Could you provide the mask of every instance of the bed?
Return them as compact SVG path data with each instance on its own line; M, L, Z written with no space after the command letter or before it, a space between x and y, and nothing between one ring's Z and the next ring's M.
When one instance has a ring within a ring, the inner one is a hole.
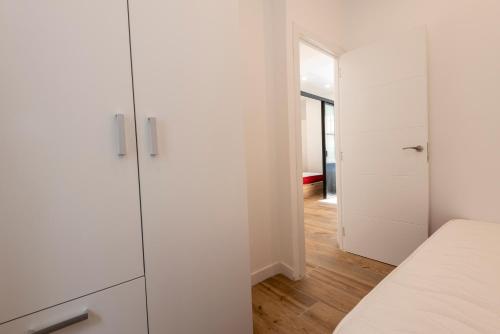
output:
M303 184L310 184L322 181L324 180L324 177L322 173L308 172L303 172Z
M395 333L431 334L448 333L500 333L500 224L461 220L455 220L447 223L423 244L361 301L341 322L335 330L334 334L362 334Z

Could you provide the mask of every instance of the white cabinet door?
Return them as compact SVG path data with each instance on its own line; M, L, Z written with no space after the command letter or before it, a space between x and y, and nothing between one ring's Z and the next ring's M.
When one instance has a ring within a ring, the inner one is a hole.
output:
M0 0L0 153L0 323L49 306L143 275L137 165L136 156L126 2L121 0L64 0ZM114 121L116 113L124 114L127 155L117 156L117 133Z
M238 0L196 1L132 0L130 4L132 43L138 134L149 316L151 334L234 333L252 333L247 221L246 210L243 114L238 102ZM156 117L158 140L158 155L150 156L151 145L147 117Z
M342 220L345 231L343 246L347 251L370 258L397 265L428 237L429 181L427 152L428 132L426 42L425 29L419 29L389 40L348 52L341 57L340 115L342 163Z
M0 334L24 334L51 329L61 328L53 333L62 334L147 334L146 306L144 288L144 278L139 278L129 282L53 307L7 323L0 326Z

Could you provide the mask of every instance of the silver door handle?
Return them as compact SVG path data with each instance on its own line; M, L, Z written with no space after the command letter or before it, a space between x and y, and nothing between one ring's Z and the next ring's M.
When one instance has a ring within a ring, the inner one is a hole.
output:
M117 152L118 156L125 156L127 153L126 141L125 122L125 118L123 114L116 114L115 117L116 128L117 134Z
M87 310L81 314L62 321L53 325L37 330L32 330L28 331L28 334L48 334L53 333L62 329L83 321L87 320L89 317L89 313Z
M158 148L157 127L157 121L155 117L148 117L147 121L149 130L150 147L150 156L154 156L153 157L158 155Z
M410 150L410 149L414 150L418 152L422 152L424 150L423 146L419 145L418 146L406 147L401 148L404 150Z

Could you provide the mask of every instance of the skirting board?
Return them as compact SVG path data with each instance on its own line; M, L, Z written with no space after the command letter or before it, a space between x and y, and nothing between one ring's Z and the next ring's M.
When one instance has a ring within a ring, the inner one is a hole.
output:
M278 274L282 274L292 280L295 280L294 276L294 272L292 268L288 265L282 262L276 262L266 266L256 271L251 274L251 282L253 286L269 278Z

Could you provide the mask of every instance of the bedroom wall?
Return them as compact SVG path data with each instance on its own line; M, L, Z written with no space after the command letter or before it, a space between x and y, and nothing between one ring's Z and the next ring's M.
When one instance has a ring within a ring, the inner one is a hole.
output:
M498 207L498 194L500 183L500 157L498 146L500 142L500 112L498 99L500 83L500 27L498 19L500 12L500 0L343 0L343 10L345 15L342 44L347 49L352 49L377 40L394 31L399 31L426 24L428 31L429 82L431 184L431 231L435 230L451 218L466 218L490 221L500 223L500 211Z
M280 133L278 149L286 153L280 159L278 169L282 178L280 186L280 197L281 251L281 258L288 268L297 268L298 264L293 262L294 256L298 250L293 247L292 239L298 231L293 229L297 227L290 216L296 201L291 180L290 165L295 162L295 157L290 158L290 128L288 116L291 108L295 108L294 103L297 93L294 88L293 74L294 70L293 61L293 31L295 26L306 32L312 38L316 39L329 46L334 46L337 50L341 49L342 29L342 22L343 18L340 0L286 0L285 38L286 42L279 50L277 62L286 65L277 79L278 87L286 87L284 92L276 102L281 106L276 114L279 120L277 124Z
M254 283L277 272L283 272L291 277L293 264L291 205L288 112L291 71L291 42L293 22L325 40L335 42L340 40L341 30L339 12L340 0L240 0L242 83L242 103L246 113L246 143L251 259L251 268Z
M340 0L272 0L268 17L272 26L272 53L271 62L273 70L268 82L269 94L272 98L271 104L273 119L272 123L275 142L275 193L276 199L275 206L276 222L280 237L279 261L284 265L285 274L295 274L294 270L299 264L295 261L298 249L294 249L292 241L299 232L294 224L292 214L296 200L296 193L293 189L290 167L291 163L296 164L295 157L291 158L289 111L294 105L298 91L294 91L293 72L293 30L297 27L327 44L338 45L341 36Z
M240 0L240 49L242 68L242 80L241 100L245 115L246 158L247 162L247 185L248 207L251 259L251 270L254 275L280 260L279 259L280 238L276 223L276 213L274 209L276 200L274 175L276 171L273 155L275 150L272 122L272 110L269 106L268 89L269 63L271 55L268 47L271 31L269 25L265 23L265 0Z
M431 162L431 226L432 232L449 219L455 217L472 218L500 222L500 211L496 208L500 163L497 145L500 139L497 91L500 86L500 30L496 19L500 10L500 2L489 0L360 0L240 0L242 72L242 104L246 111L246 143L251 255L251 269L256 278L263 278L275 271L285 271L293 266L291 207L288 113L292 64L290 59L292 22L334 44L340 45L345 49L352 49L380 39L394 31L408 29L425 24L428 28L429 52L429 79Z

